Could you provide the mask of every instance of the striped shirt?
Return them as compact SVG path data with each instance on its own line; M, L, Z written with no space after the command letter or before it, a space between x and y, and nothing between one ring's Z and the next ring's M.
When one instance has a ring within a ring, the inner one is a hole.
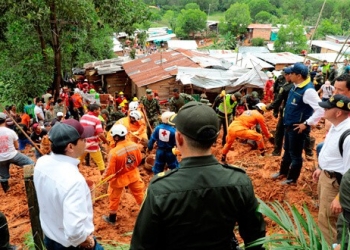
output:
M87 148L86 149L87 152L96 152L100 150L99 143L99 136L97 136L101 133L103 133L103 130L101 122L97 116L95 116L93 112L88 112L88 113L82 116L80 120L80 122L82 125L83 126L93 126L95 130L95 133L93 137L90 137L86 139L87 143L96 142L92 144Z

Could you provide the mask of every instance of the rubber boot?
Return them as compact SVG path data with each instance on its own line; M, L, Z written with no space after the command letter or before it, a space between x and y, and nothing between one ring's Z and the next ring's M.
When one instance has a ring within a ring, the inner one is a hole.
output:
M1 182L2 189L3 189L5 193L10 189L8 182L9 181L4 181L6 182Z
M117 215L115 214L109 214L109 216L104 215L102 216L103 220L112 225L115 225L117 217Z

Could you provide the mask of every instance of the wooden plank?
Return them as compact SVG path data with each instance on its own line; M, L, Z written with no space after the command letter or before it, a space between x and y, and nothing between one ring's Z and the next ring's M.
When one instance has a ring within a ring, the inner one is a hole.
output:
M24 176L25 186L28 204L30 219L33 237L33 238L35 245L35 249L38 250L45 250L43 238L44 235L41 227L39 215L39 208L36 194L33 180L34 166L32 165L26 165L23 167L24 171Z

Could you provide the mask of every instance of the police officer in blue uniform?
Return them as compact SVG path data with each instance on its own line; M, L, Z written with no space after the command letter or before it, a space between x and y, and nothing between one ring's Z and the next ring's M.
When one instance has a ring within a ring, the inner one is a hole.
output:
M186 249L197 250L207 249L214 250L227 250L236 249L232 240L234 236L233 231L237 222L239 226L239 232L246 245L265 235L265 224L261 214L257 212L258 204L251 181L244 171L236 167L220 164L211 152L211 146L215 142L219 132L219 122L215 111L205 104L198 102L189 102L182 107L176 116L169 120L176 125L176 145L182 156L179 169L160 173L153 178L148 188L147 193L136 222L131 242L130 250L143 249L161 250L165 249L180 250ZM249 249L264 249L261 245Z

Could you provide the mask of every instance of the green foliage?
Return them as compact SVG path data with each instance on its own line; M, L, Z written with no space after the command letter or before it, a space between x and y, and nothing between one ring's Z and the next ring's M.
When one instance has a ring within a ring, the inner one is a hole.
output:
M177 16L174 11L170 10L166 11L163 17L164 19L168 21L170 27L174 32L176 28Z
M258 23L266 24L271 23L271 22L273 15L266 11L261 11L256 15L255 16L255 22Z
M321 21L318 27L315 35L315 39L325 39L326 35L342 35L342 29L340 23L335 23L335 22L328 19L325 19Z
M292 249L315 250L327 250L331 249L319 228L306 206L303 206L303 210L301 214L297 208L286 203L287 209L286 209L277 201L270 203L270 206L260 200L259 211L275 223L283 233L274 233L263 238L255 242L253 245L264 244L270 249ZM305 213L305 218L301 215Z
M297 54L299 54L302 50L307 49L307 39L304 33L304 29L302 25L300 24L298 20L293 20L289 25L283 26L280 29L277 35L278 37L274 44L275 50L277 52L289 52Z
M249 3L249 7L251 16L254 17L260 12L263 11L265 11L269 13L274 9L269 0L251 0Z
M227 27L222 26L224 34L225 33L229 31L234 35L243 34L245 33L248 26L251 22L251 17L249 7L247 4L234 3L236 4L231 5L229 9L225 12L225 19L227 23Z
M198 9L183 9L177 18L177 22L175 32L178 37L187 38L191 36L191 34L193 38L197 32L201 32L205 30L206 26L206 14L202 11Z
M264 39L262 38L254 38L251 40L252 46L264 46Z
M200 9L199 5L196 3L188 3L187 5L186 3L185 9L188 10L192 9L193 10Z

